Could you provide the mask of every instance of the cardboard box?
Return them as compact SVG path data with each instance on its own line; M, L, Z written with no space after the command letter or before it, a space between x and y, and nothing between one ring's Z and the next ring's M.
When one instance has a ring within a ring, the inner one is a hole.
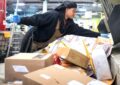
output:
M43 55L42 56L37 53L21 53L17 54L13 56L9 57L5 59L5 79L6 83L8 81L12 81L21 80L23 79L23 75L30 72L37 70L41 68L46 67L53 64L53 59L51 54Z
M74 50L70 48L59 48L56 52L61 58L65 59L70 62L81 67L86 69L88 66L89 62L89 58L81 53Z
M88 85L86 84L90 85L92 85L87 83L95 82L93 81L97 82L102 83L104 84L98 84L101 85L106 85L105 83L98 81L96 81L97 80L91 78L88 76L82 74L78 72L74 71L71 70L58 65L54 65L50 66L46 68L35 71L28 74L24 75L25 77L23 83L23 85ZM95 83L94 85L96 85Z
M68 66L67 68L72 70L78 72L82 73L83 75L87 75L86 70L81 68L80 67L71 65L72 66ZM108 79L110 80L103 80L102 82L106 83L108 85L112 85L114 81L113 79ZM117 85L119 85L118 83Z

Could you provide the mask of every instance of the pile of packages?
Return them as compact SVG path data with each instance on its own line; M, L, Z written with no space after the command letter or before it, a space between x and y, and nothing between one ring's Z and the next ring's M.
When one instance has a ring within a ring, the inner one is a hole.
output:
M13 56L9 57L5 59L5 80L6 82L10 82L12 81L14 85L21 85L19 84L28 85L112 85L113 81L111 72L108 60L108 58L111 52L112 46L113 43L111 39L101 38L102 37L97 38L83 37L71 35L69 35L55 41L49 45L44 49L41 50L34 53L20 53ZM21 81L23 82L18 82Z

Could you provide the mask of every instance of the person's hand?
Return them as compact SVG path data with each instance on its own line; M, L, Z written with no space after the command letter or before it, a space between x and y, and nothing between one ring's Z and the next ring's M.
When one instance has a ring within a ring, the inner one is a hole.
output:
M13 15L12 20L14 23L19 23L20 21L20 16L18 15Z
M101 33L100 36L105 38L109 38L109 36L106 32L106 35L105 33Z

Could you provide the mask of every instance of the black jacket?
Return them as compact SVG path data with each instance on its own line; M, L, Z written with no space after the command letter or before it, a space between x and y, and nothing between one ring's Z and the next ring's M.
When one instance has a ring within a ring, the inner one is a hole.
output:
M64 35L62 36L72 34L77 35L91 37L96 37L100 35L99 33L93 32L89 30L85 29L84 30L81 26L80 28L77 24L76 25L72 19L70 19L66 20L66 24L64 24L64 14L61 12L60 12L53 10L54 11L47 12L43 14L40 14L34 15L31 17L25 17L21 18L20 24L22 24L36 26L36 27L33 32L34 40L38 42L44 42L50 39L53 34L54 34L56 25L59 18L60 24L60 32Z

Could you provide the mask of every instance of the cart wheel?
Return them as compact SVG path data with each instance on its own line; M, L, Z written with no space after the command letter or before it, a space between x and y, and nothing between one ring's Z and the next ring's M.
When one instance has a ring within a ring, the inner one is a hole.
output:
M20 52L31 52L31 50L32 38L31 39L34 27L32 28L27 32L23 38L22 42L21 43Z

